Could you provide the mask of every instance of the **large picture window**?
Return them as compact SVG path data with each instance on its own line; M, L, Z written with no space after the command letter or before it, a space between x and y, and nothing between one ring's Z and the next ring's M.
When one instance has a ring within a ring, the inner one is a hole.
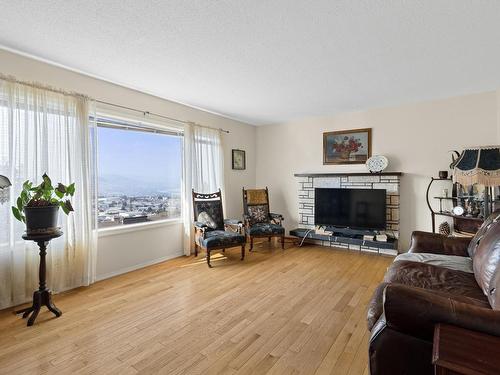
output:
M165 131L143 125L138 125L131 122L106 118L99 118L97 122L98 128L98 220L99 228L104 228L130 224L170 219L179 219L181 215L181 193L183 137L174 131Z

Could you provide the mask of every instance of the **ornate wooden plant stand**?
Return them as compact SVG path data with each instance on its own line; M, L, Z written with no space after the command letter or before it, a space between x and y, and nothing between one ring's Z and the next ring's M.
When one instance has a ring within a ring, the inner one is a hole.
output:
M63 233L60 231L50 235L23 235L23 239L29 241L33 241L37 243L40 250L39 281L39 289L34 292L33 297L33 302L32 306L26 308L15 312L18 314L23 314L21 318L26 318L31 314L27 322L27 326L32 326L34 323L39 313L42 306L45 306L53 313L58 317L62 315L62 312L53 304L51 296L51 292L46 285L46 252L49 242L53 239L60 237Z

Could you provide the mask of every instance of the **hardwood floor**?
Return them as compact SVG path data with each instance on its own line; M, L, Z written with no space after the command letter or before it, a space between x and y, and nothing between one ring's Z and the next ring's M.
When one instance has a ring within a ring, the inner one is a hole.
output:
M367 345L369 337L365 322L366 305L373 291L393 258L311 246L283 250L270 246L267 241L255 247L243 262L239 261L239 249L226 250L227 259L218 253L213 256L213 269L208 268L203 257L179 258L55 296L55 302L64 314L56 319L46 310L42 311L33 327L26 327L26 321L12 314L12 309L0 311L0 374L241 374L367 374Z

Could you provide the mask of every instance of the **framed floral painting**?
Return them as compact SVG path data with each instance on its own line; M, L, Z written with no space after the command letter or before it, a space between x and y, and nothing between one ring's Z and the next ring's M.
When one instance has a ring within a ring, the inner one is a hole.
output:
M323 164L364 164L371 155L371 128L364 128L362 129L358 129L323 133Z

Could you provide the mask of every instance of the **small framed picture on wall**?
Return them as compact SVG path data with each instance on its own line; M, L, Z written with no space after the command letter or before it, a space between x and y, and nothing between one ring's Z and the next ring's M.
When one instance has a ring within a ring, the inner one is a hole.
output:
M323 164L364 164L371 155L371 128L359 129L329 132L323 133Z
M232 169L235 170L245 170L246 168L246 158L245 151L243 150L236 149L232 149Z

